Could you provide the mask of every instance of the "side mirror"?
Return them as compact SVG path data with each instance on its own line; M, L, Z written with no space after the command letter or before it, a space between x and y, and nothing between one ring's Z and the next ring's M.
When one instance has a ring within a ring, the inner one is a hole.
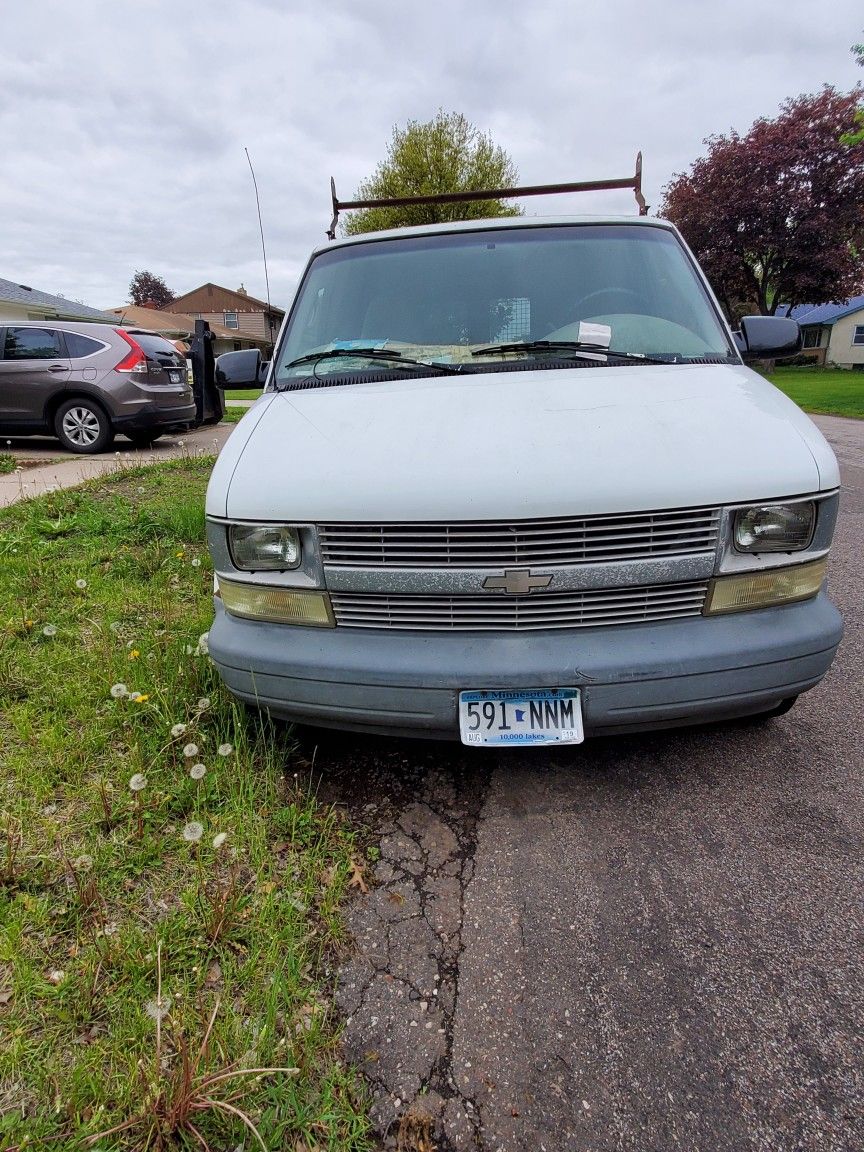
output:
M770 359L794 356L802 349L802 337L798 322L790 318L771 316L748 316L741 319L741 331L734 334L739 351L745 359Z
M259 349L246 349L224 353L215 359L215 380L218 387L234 389L259 389L263 387L269 363L262 361Z

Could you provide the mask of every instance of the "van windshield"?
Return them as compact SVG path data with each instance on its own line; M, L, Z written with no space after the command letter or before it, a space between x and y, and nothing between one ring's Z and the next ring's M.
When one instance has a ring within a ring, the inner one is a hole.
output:
M725 361L737 359L716 311L691 262L674 233L664 228L644 225L538 225L377 239L323 251L310 264L277 357L276 386L300 376L392 371L404 376L399 358L487 371L515 358L536 358L552 350L537 346L537 341L611 349L607 361L614 362L614 353L678 362L706 358Z

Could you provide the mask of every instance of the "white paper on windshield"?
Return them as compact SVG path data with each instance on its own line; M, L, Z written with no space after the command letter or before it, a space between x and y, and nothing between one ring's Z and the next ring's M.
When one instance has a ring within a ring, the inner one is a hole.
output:
M591 323L580 320L578 339L579 343L586 343L598 345L607 348L611 345L612 328L603 324Z

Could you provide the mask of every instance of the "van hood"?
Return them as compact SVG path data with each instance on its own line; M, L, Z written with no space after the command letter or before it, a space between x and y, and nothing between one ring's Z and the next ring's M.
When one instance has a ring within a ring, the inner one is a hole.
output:
M208 491L208 514L240 518L307 522L507 519L585 515L765 500L807 494L838 486L839 475L833 453L819 431L798 407L765 380L742 365L649 365L508 372L370 383L265 394L235 429L217 462Z

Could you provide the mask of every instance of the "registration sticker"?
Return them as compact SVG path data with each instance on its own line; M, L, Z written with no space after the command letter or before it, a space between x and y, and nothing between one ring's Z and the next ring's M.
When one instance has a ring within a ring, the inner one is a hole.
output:
M584 741L580 690L576 688L464 691L459 694L460 735L463 743L471 746L496 745L578 744Z

